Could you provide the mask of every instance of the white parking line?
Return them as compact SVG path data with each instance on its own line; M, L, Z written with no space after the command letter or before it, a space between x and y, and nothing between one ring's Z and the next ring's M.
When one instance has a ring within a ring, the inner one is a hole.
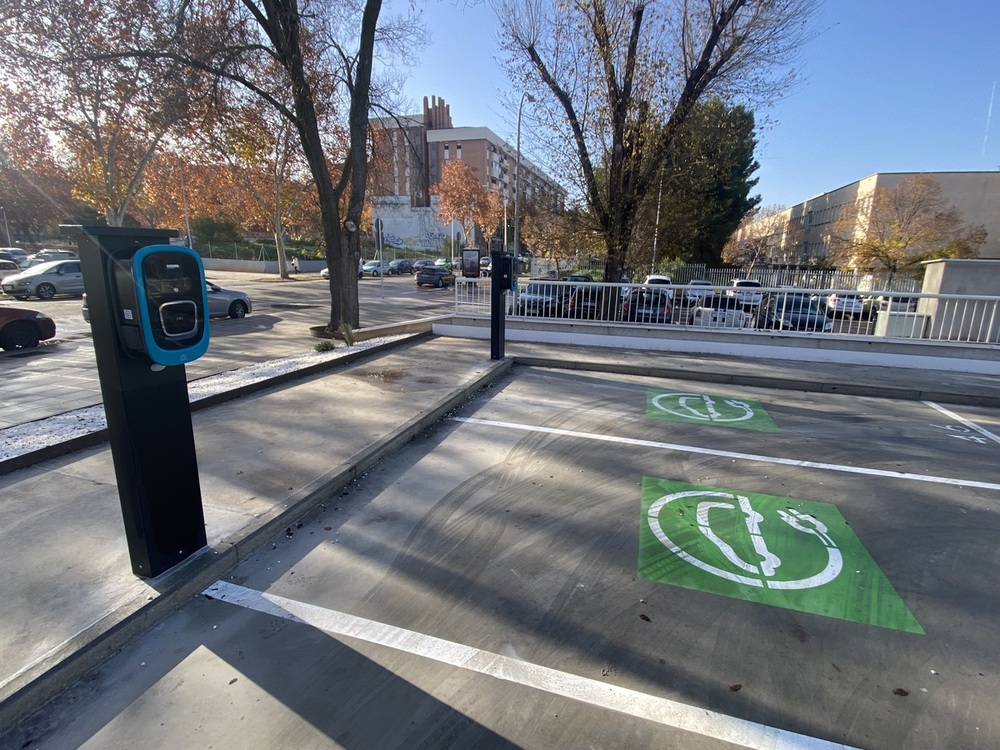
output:
M985 437L1000 444L1000 437L989 431L977 424L941 406L929 401L923 401L924 404L936 410L942 414L979 433Z
M203 592L206 596L277 617L306 624L331 634L358 639L527 687L715 739L759 750L823 750L849 747L729 716L490 652L390 625L225 582L218 581Z
M641 446L681 452L700 454L733 459L824 470L914 481L943 484L961 487L1000 490L1000 484L970 480L835 464L790 459L661 442L582 432L524 424L472 418L452 417L453 421L531 432L538 432L584 439Z

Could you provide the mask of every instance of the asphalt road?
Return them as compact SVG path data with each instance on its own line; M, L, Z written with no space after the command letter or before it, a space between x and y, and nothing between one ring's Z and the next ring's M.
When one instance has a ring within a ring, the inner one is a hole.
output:
M266 274L208 271L206 277L226 288L238 289L248 293L254 305L254 315L310 325L322 324L328 316L329 294L327 283L317 274L302 274L287 280ZM412 276L406 275L379 279L365 278L359 282L359 299L363 327L438 314L448 310L454 296L447 291L416 287ZM0 294L0 305L42 310L56 321L58 336L63 339L89 334L89 326L82 318L80 312L81 303L79 297L61 296L51 300L29 299L22 302Z
M211 322L209 351L202 358L186 366L189 380L237 369L246 365L310 351L318 341L310 334L310 327L324 324L329 318L329 292L327 283L317 275L300 275L289 281L261 274L209 272L208 277L223 287L247 292L254 306L253 312L244 319L216 319ZM89 324L82 320L80 298L62 297L46 301L33 298L22 302L3 297L0 304L43 311L56 321L58 344L40 346L32 350L0 353L0 373L6 385L0 392L0 429L102 402ZM362 326L372 326L443 314L454 307L454 291L417 287L411 275L376 279L366 278L359 282L359 301Z
M710 748L745 747L993 748L1000 744L1000 719L992 703L1000 688L1000 656L995 647L998 514L996 459L1000 443L926 404L762 389L701 387L689 382L518 367L443 423L372 469L340 497L235 569L233 573L59 699L33 738L37 747L481 747ZM962 407L961 418L997 435L998 410Z

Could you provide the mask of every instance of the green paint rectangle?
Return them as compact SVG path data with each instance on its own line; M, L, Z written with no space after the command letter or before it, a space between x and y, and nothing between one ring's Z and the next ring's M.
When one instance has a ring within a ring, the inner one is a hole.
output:
M646 417L695 424L707 424L732 428L765 432L777 432L778 428L761 404L756 400L713 394L709 394L687 391L673 391L651 390L647 392Z
M645 477L643 481L638 574L640 578L804 612L919 634L925 632L833 504L687 484L682 482Z

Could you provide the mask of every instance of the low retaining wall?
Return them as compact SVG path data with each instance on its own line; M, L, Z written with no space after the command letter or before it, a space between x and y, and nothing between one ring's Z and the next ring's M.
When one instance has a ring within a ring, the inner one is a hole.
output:
M266 274L278 274L278 261L255 261L202 257L203 264L206 271L248 272ZM319 260L299 260L300 272L309 273L319 273L326 265L325 261Z
M1000 360L996 347L975 344L849 337L826 334L806 334L748 331L736 332L708 329L694 330L635 325L611 325L583 321L535 322L507 318L505 341L514 341L683 352L687 354L716 354L756 358L913 368L992 375L1000 375ZM434 334L488 340L490 336L490 320L483 318L456 316L433 324Z

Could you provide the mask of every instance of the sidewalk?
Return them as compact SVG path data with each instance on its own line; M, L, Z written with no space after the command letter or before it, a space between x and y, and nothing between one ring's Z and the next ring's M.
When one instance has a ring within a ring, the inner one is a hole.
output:
M392 348L196 411L193 418L210 547L156 580L141 580L132 575L125 546L110 451L105 443L0 476L0 497L5 498L5 524L0 530L0 557L7 584L0 600L0 733L192 597L278 534L296 534L296 522L318 504L333 502L352 480L517 364L630 373L693 381L995 406L1000 405L1000 385L988 377L926 371L756 360L530 344L507 344L505 361L489 361L489 342L427 337L410 339Z

